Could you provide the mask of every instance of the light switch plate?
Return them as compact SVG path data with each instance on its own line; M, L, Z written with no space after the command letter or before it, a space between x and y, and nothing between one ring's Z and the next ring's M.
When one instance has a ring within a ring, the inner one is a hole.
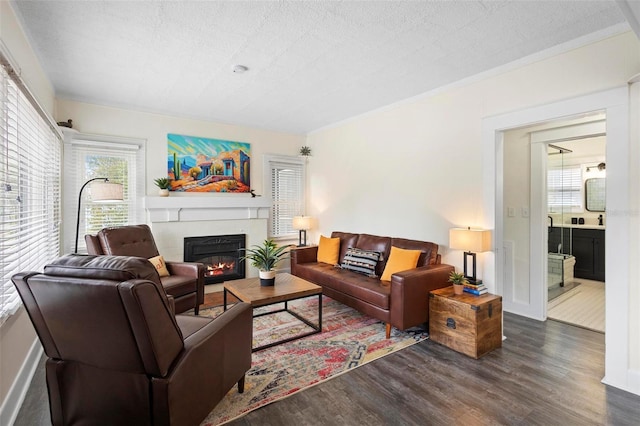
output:
M508 207L507 209L507 213L508 217L515 217L515 208L513 207Z
M521 210L522 216L522 217L527 218L529 217L529 210L528 206L523 206Z

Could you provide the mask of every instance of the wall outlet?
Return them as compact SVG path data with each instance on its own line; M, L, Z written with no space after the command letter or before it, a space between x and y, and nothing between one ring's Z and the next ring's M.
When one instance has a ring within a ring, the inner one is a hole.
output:
M507 216L510 217L515 217L515 208L513 207L508 207L507 210Z
M529 217L529 210L528 206L523 206L521 209L521 211L522 217L527 218Z

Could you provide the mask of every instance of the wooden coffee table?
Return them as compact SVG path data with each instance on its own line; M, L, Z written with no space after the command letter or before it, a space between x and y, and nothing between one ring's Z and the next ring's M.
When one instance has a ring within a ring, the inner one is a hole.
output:
M322 328L322 288L301 278L285 273L278 273L276 277L274 286L261 286L259 277L224 282L223 305L225 311L227 307L227 294L230 293L242 302L250 303L253 309L260 307L284 302L284 308L254 315L256 317L281 312L287 312L313 329L312 331L253 348L251 352L254 352L321 332ZM318 295L318 324L314 323L288 308L288 302L299 299L308 297Z

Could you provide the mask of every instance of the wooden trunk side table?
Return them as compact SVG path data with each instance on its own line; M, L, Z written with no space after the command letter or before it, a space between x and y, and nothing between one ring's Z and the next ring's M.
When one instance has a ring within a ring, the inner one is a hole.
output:
M455 295L451 286L429 292L429 335L431 340L476 359L502 345L502 300L501 296L490 294L478 296L465 293L461 295Z

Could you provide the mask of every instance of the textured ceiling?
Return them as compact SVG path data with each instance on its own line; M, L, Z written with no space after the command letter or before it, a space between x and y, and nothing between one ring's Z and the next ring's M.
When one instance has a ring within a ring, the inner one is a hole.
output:
M625 18L614 1L363 1L270 2L262 1L24 1L11 1L59 97L87 102L298 133L305 133L354 116L417 95L572 40L615 26L624 27ZM245 74L232 73L232 66L240 63L250 68Z

